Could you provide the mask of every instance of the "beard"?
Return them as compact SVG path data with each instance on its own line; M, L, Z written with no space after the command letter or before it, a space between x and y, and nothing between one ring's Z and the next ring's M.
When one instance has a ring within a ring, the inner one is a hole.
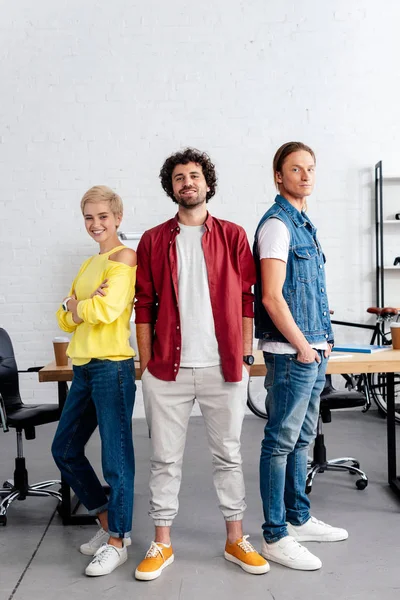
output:
M186 198L180 195L175 195L175 201L178 205L183 207L187 209L193 209L202 204L206 201L206 193L201 193L197 190L195 190L197 193L188 198Z

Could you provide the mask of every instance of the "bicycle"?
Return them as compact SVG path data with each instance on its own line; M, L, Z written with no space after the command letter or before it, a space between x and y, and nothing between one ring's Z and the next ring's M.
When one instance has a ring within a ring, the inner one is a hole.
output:
M365 374L351 375L342 375L345 380L345 387L349 390L353 389L364 394L366 398L366 403L363 413L371 407L371 397L378 408L379 414L384 417L387 412L386 399L387 377L386 373ZM385 326L392 321L400 319L400 310L392 307L369 307L366 313L376 315L375 325L333 320L331 324L342 326L372 330L372 335L370 341L371 345L378 343L384 346L391 345L390 332L385 330ZM265 404L266 394L263 377L250 377L248 386L247 405L251 412L260 418L267 419ZM400 424L400 374L395 374L395 420Z

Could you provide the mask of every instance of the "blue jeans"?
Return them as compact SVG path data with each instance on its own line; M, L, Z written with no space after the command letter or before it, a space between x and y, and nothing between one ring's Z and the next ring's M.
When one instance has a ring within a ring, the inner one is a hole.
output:
M136 391L134 366L133 359L118 361L92 359L88 364L73 367L74 376L52 445L52 455L64 479L91 514L96 515L108 509L109 534L114 537L129 537L132 525L133 501L133 488L135 468L132 434L132 415ZM103 475L111 490L108 499L98 478L84 453L85 446L98 424L100 432Z
M323 351L318 351L321 362L305 363L298 362L293 354L273 354L264 352L264 358L267 369L265 387L267 391L266 406L268 417L261 448L260 469L260 486L265 522L263 526L264 539L268 542L275 542L287 535L286 522L300 526L310 519L310 502L305 492L307 469L308 447L315 437L319 412L320 395L324 386L327 361Z

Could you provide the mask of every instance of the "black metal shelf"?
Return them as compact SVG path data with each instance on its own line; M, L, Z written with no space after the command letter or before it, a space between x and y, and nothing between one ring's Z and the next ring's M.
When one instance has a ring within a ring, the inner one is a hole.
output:
M376 307L384 307L384 276L383 253L383 189L382 166L382 161L379 161L375 166L375 237L376 279Z
M383 218L384 206L384 202L383 185L384 181L400 181L400 176L390 176L384 177L382 165L382 160L375 165L375 258L376 280L376 306L381 307L385 307L385 272L394 271L400 267L384 264L384 225L398 223L400 226L400 220Z

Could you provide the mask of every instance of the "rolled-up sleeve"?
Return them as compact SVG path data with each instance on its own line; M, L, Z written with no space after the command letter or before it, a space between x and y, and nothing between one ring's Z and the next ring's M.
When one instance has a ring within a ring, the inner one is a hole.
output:
M155 323L156 295L152 277L150 259L150 249L151 239L146 231L140 241L137 250L137 259L138 263L136 288L135 319L135 323Z
M56 317L59 328L64 331L68 333L73 333L78 326L73 320L72 313L64 310L61 304L56 313ZM67 295L67 297L74 295L75 279Z
M106 277L108 280L107 294L104 296L97 295L91 298L80 301L77 306L77 314L83 321L91 325L95 325L100 323L109 324L115 321L121 315L128 305L133 299L135 292L135 285L136 267L131 267L125 264L110 261L110 265L106 273Z
M240 268L241 269L242 287L242 316L252 318L254 317L254 295L252 292L252 287L256 281L255 265L246 234L244 229L240 228L239 233L238 248Z

